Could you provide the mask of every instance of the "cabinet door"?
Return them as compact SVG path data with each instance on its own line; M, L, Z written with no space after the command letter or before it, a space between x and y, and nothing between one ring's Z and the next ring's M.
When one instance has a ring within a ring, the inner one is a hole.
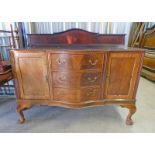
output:
M105 91L105 98L110 99L131 99L133 98L135 89L137 85L136 86L137 81L139 78L139 70L141 63L141 53L127 52L119 52L117 53L110 53L109 56L107 70L106 86Z
M15 54L16 70L17 77L20 90L20 97L23 99L48 99L49 97L49 91L48 76L47 57L46 53L42 53L36 52L38 53L17 53Z

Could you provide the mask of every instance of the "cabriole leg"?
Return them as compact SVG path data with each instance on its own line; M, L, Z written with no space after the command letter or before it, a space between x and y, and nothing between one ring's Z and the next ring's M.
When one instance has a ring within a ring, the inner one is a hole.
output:
M19 103L17 107L17 111L19 114L19 121L22 125L25 121L25 119L23 111L24 110L28 109L32 107L32 104L30 103L24 103L26 104L22 103Z
M129 109L129 112L126 119L126 125L133 125L133 122L132 117L135 112L136 112L136 108L135 104L131 103L133 104L127 104L121 105L121 106Z
M19 123L23 124L25 121L25 119L22 106L20 105L17 106L17 111L19 115Z

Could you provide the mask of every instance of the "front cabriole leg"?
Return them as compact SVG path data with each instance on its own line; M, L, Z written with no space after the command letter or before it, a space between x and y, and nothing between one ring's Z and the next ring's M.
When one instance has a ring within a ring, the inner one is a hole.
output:
M136 108L135 104L131 103L132 104L122 104L121 107L124 107L129 109L129 112L126 119L126 125L133 125L133 122L132 117L135 112L136 112Z
M19 123L22 124L25 122L25 119L23 111L23 107L19 104L18 104L16 112L17 111L19 115Z
M24 110L31 108L32 105L31 104L27 104L19 103L17 106L16 112L17 111L19 115L19 123L22 124L25 122L25 119L23 111Z

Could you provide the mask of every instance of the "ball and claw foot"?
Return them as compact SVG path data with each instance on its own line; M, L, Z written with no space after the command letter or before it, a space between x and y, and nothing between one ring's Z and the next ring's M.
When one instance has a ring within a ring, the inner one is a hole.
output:
M18 124L23 124L25 121L25 119L21 119L21 117L18 122L20 123Z
M133 114L136 112L136 108L135 104L123 104L125 105L121 105L121 107L124 107L129 109L129 111L126 121L126 125L133 125L134 123L132 119Z
M25 122L25 118L23 112L21 110L19 113L19 123L22 124Z
M126 121L126 125L133 125L134 123L132 119L127 118Z
M19 103L16 110L18 112L19 116L19 121L17 121L21 124L23 124L26 120L24 116L23 110L25 110L31 108L32 105L30 104Z
M21 119L18 120L19 124L24 124L25 120L26 119L20 120Z

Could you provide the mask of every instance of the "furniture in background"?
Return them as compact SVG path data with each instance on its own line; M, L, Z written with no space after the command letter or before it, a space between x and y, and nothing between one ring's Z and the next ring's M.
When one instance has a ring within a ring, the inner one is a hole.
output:
M128 125L134 124L131 118L136 111L135 100L143 59L144 53L143 49L125 48L110 45L109 47L88 45L80 46L63 46L59 45L55 46L54 45L50 48L20 49L11 51L11 59L17 95L17 111L19 114L21 124L26 120L22 111L36 105L61 106L71 108L79 108L91 106L111 105L112 104L130 109L125 123Z
M134 22L131 27L128 41L128 47L138 47L139 42L142 35L144 31L147 24L148 23L142 22Z
M1 56L0 58L0 86L2 86L7 82L13 79L12 71L10 62L8 61L2 61Z
M11 30L9 31L4 30L0 30L0 33L4 34L2 35L4 36L0 36L0 87L4 86L4 90L7 87L12 87L14 86L7 84L9 85L4 85L4 84L9 82L9 81L13 79L12 71L11 66L9 59L9 50L10 48L14 48L16 47L15 43L15 39L13 29L11 24ZM1 54L5 52L3 51L7 52L8 56L6 59L3 54ZM6 41L6 45L5 43Z
M147 78L148 79L152 81L155 81L155 24L152 28L148 29L144 32L140 41L139 46L140 48L144 48L147 49L145 53L144 59L142 72L142 76Z
M97 44L121 44L121 45L125 44L125 34L101 34L89 32L81 29L71 29L69 30L57 33L51 34L28 34L28 42L30 47L35 47L50 46L54 44L69 45L76 45L81 44L79 45L86 44L90 44L88 45Z

